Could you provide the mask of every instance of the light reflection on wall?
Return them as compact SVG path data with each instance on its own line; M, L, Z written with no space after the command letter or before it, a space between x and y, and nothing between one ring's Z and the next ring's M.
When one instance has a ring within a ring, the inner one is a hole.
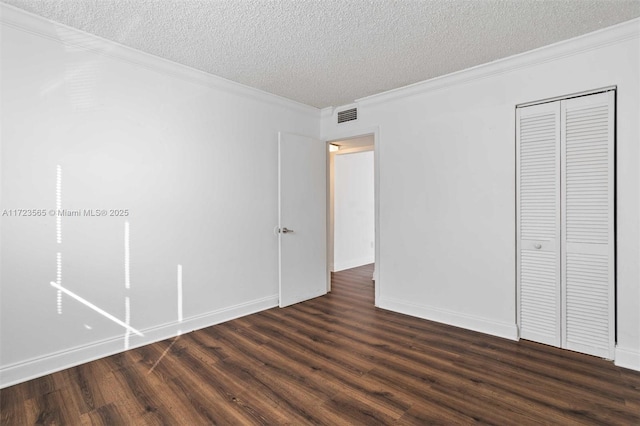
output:
M57 165L56 170L56 240L57 244L62 244L62 237L61 216L57 215L58 211L60 211L62 207L62 170L60 165ZM58 284L62 286L61 277L62 266L61 259L61 253L58 251L56 260L57 268L56 279ZM58 314L62 315L62 291L57 291L57 310Z
M100 72L100 68L103 66L104 60L103 56L99 55L95 55L87 56L83 54L88 50L91 50L93 46L89 42L89 38L70 29L59 27L56 31L60 40L64 42L65 49L68 54L64 73L62 77L50 83L42 89L42 94L45 95L60 88L66 92L67 96L75 110L80 111L85 111L93 109L96 105L95 98L95 93Z
M125 291L128 291L130 288L130 225L128 221L125 221L124 226L124 264L125 272L124 270L125 280ZM130 326L130 299L128 295L125 298L125 323ZM129 349L130 337L130 332L128 329L125 331L124 342L124 346L125 350Z
M57 270L56 275L56 283L61 286L62 284L62 255L59 251L56 256L56 266ZM62 315L62 293L59 289L57 292L57 310L58 314Z
M182 297L182 265L177 265L177 293L178 299L177 303L178 311L178 322L182 324L183 318L183 309L182 304L183 306ZM178 335L181 335L181 330L178 330Z
M106 318L125 328L124 344L125 350L129 349L131 332L142 337L144 334L130 326L131 318L131 303L129 295L125 295L125 321L121 320L78 295L62 286L62 251L56 251L56 281L49 284L57 290L56 304L58 314L62 315L62 293L66 294L75 300L90 308ZM62 226L61 222L62 216L62 169L60 165L56 165L56 210L55 214L56 222L56 244L62 244ZM124 222L124 272L125 290L129 290L131 285L130 280L130 225L128 221ZM91 326L85 324L85 329L92 330ZM180 291L180 304L181 306L181 289ZM180 305L180 317L182 316ZM181 275L181 266L179 266L180 270Z
M64 75L50 82L41 88L41 95L45 96L61 88L65 90L69 100L74 108L79 111L87 111L99 107L95 95L101 71L105 62L105 55L109 55L112 45L105 49L105 44L93 37L80 33L73 29L68 29L61 26L56 26L56 32L59 40L63 42L68 58L74 58L67 61ZM122 41L126 40L130 33L139 31L141 23L141 18L136 18L127 25L121 28L116 40ZM84 55L90 50L100 54L94 55ZM84 2L77 2L79 7Z
M139 336L144 336L144 334L112 315L100 308L83 298L71 291L58 285L58 284L54 282L50 282L51 286L63 292L69 296L74 299L98 313L108 319L123 327L127 330Z
M126 325L130 326L130 300L129 296L125 296L125 321ZM124 342L124 346L125 350L129 349L130 331L131 330L127 328L125 332Z
M56 174L56 212L62 209L62 170L60 165L57 165ZM62 237L61 216L56 215L56 240L58 244L62 244Z

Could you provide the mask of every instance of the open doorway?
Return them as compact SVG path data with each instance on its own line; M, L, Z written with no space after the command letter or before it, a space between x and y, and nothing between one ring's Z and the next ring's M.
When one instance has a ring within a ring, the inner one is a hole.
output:
M376 255L376 225L374 135L367 135L330 141L328 164L328 245L328 260L330 272L336 272L375 263ZM328 291L332 290L329 282ZM374 269L372 283L375 275Z

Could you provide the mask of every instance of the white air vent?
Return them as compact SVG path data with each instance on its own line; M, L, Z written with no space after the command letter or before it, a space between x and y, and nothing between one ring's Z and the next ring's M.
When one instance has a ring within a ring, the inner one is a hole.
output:
M346 122L351 121L357 120L357 108L352 108L350 109L344 110L337 113L337 122L338 124Z

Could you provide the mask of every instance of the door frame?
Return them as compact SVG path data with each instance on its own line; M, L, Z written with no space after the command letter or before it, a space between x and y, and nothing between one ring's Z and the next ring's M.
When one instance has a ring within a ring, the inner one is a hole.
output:
M374 259L374 264L375 296L374 305L378 307L379 303L381 290L380 271L380 239L380 154L380 126L371 126L367 127L354 127L347 129L340 129L322 137L325 141L328 153L330 143L343 140L352 139L360 137L373 136L374 151L374 222L375 226ZM331 241L330 234L330 217L331 213L330 192L330 159L327 155L327 203L326 201L327 210L327 292L331 291L331 276L329 252L329 245Z

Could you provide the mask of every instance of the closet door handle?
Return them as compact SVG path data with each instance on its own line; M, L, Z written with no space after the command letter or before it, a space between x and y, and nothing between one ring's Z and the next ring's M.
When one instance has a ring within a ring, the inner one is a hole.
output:
M541 249L542 247L543 246L539 243L537 243L533 246L537 249Z

